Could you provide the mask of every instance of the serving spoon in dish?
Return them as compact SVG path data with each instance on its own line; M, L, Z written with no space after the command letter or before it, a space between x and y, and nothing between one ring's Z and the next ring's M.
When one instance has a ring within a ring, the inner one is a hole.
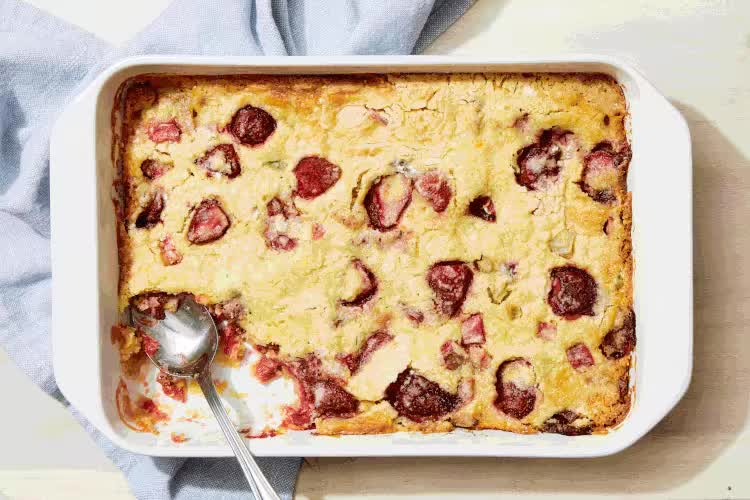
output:
M172 312L164 310L165 318L160 321L131 307L131 324L146 332L159 343L159 349L148 356L161 370L176 378L196 378L219 425L238 460L256 499L261 500L280 500L275 492L258 466L252 454L245 445L242 438L232 424L215 388L211 375L211 364L218 349L218 334L216 326L206 307L197 303L190 297L184 297L176 311Z

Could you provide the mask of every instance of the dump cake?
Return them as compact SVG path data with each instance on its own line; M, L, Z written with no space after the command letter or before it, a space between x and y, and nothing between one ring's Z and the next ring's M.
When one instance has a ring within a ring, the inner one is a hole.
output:
M312 429L321 434L380 433L403 430L448 431L455 427L576 435L604 431L622 420L630 406L628 375L635 343L635 317L632 309L631 204L625 181L631 154L625 130L626 103L620 86L607 76L592 74L406 74L378 76L329 76L137 77L121 88L122 129L117 144L121 311L132 306L159 319L187 293L210 308L222 341L218 363L238 366L249 351L260 354L250 369L263 384L284 377L294 382L298 401L286 407L281 429ZM124 378L135 377L148 349L159 349L144 333L121 324L113 327L113 340L119 346ZM152 431L164 415L151 399L126 401L141 430ZM156 382L175 405L191 399L184 382L160 373Z

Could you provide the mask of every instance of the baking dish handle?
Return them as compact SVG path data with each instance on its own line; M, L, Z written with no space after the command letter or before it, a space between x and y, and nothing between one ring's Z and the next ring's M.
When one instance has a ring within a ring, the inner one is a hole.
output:
M631 124L634 144L632 165L639 165L630 174L631 191L642 194L633 200L633 221L649 219L649 224L633 224L633 247L638 247L641 242L651 242L648 255L636 255L634 279L638 282L648 282L650 286L636 286L635 305L639 320L650 334L638 339L636 366L636 404L649 409L643 429L650 429L673 409L687 391L692 374L693 354L693 332L692 163L691 138L687 123L681 113L640 74L632 71L637 80L638 98L633 102L641 109L631 114L641 120ZM671 197L668 210L654 210L654 205L645 203L644 199L659 199L664 186L681 195ZM681 314L663 314L666 302L670 309ZM653 390L637 390L649 383Z
M96 102L98 85L95 81L67 106L57 120L53 128L50 141L51 262L52 266L52 311L51 332L53 365L56 382L62 393L95 427L104 432L111 429L103 410L101 394L101 351L98 265L93 264L99 262L97 192L99 179L96 174Z

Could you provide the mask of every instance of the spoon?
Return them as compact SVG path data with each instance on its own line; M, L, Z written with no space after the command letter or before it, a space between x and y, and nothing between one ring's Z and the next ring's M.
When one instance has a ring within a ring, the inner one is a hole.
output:
M239 462L256 499L261 500L280 500L275 492L258 466L253 456L232 424L214 386L210 372L211 364L218 349L218 335L216 326L206 307L199 304L190 297L184 297L175 313L165 310L165 319L157 320L136 310L131 306L131 323L146 332L159 343L159 348L150 358L161 370L175 377L196 379L227 440Z

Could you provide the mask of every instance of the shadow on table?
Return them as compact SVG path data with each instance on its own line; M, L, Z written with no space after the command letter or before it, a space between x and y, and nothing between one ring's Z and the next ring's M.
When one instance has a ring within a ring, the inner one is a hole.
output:
M376 459L350 459L342 466L342 459L318 459L307 465L314 470L326 469L347 471L329 484L306 484L334 474L309 474L302 488L313 499L326 495L353 494L363 491L393 495L484 492L595 493L631 492L640 493L667 491L688 481L712 463L743 429L747 418L750 374L744 363L750 358L750 336L746 335L747 313L736 308L750 293L750 286L739 282L749 258L741 252L739 241L750 215L750 162L705 117L689 106L675 103L689 122L693 144L694 200L694 238L695 338L694 369L691 387L682 401L654 430L630 448L616 455L599 459L481 459L459 458L427 459L408 458ZM716 496L724 496L731 485L722 485ZM667 165L652 165L648 168L671 168Z

